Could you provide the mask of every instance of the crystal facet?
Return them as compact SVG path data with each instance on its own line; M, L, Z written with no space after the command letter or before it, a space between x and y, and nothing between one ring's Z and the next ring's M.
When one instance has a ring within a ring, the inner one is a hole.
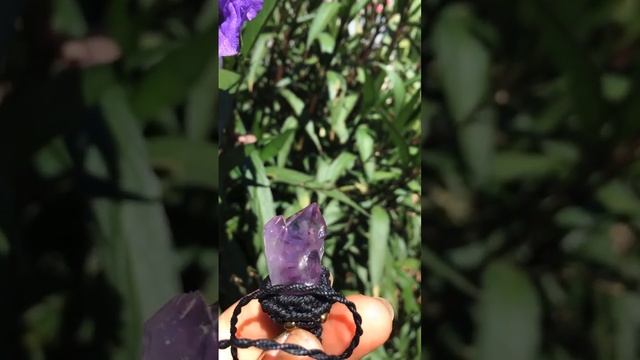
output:
M187 359L218 360L217 306L208 306L199 292L193 292L176 296L167 303L144 324L143 353L142 360L164 360Z
M321 259L324 252L324 240L326 236L326 224L317 204L313 203L287 219L282 216L276 216L264 225L264 236L265 252L270 278L272 285L301 283L309 285L318 284L322 275Z

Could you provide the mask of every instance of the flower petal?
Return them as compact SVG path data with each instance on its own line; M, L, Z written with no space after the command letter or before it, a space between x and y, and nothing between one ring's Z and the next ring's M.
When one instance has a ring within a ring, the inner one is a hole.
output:
M245 23L255 18L263 6L263 0L221 0L219 3L220 22L218 30L218 56L232 56L238 54L240 49L240 37L242 28Z

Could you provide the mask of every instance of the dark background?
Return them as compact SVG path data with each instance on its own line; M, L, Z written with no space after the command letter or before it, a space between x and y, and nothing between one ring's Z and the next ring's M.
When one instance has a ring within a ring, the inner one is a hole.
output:
M201 289L209 302L217 301L217 133L214 120L216 71L215 44L215 5L213 1L81 1L77 0L33 1L3 0L0 4L0 316L1 359L139 359L143 321L172 296L181 291ZM62 49L71 44L82 50L74 55Z
M430 1L426 2L426 30L424 102L426 141L422 159L424 175L423 310L426 359L640 359L640 247L638 243L640 216L640 4L636 1L527 0L521 1Z

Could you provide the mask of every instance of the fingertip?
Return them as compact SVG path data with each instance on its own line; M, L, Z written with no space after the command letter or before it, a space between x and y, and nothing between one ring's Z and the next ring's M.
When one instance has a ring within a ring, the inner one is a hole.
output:
M390 337L394 315L393 309L389 302L383 299L359 295L353 295L346 298L350 301L353 302L362 319L362 325L363 332L358 345L354 350L350 359L359 359L383 344ZM326 321L323 327L323 344L327 353L337 355L341 353L349 346L355 333L356 328L352 314L346 306L342 304L334 304Z
M262 311L261 305L258 300L251 300L248 304L243 307L239 316L237 324L238 336L248 338L272 338L281 332L281 327L272 321L266 313ZM229 334L228 329L233 312L238 304L238 301L224 311L219 318L220 330L220 334Z
M238 319L236 335L241 338L257 339L260 338L273 338L281 331L280 327L271 320L266 313L263 312L259 303L257 300L253 300L243 307ZM218 335L220 340L230 339L230 321L234 310L238 303L238 301L228 308L219 316L218 323ZM238 349L238 354L240 359L255 359L262 353L261 349L252 347L247 349ZM232 359L230 349L219 349L218 355L220 360L228 360Z
M378 300L384 307L387 311L390 317L390 319L392 322L395 316L395 312L393 307L390 302L386 299L381 297L375 297L374 299Z

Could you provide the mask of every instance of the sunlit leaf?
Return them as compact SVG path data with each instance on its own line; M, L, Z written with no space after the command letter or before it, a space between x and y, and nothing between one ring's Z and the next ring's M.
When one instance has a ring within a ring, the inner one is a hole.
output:
M242 34L242 45L241 49L242 55L247 56L250 52L267 21L270 18L273 11L278 3L276 0L264 0L262 9L255 19L248 23L245 27Z
M371 211L369 227L369 251L368 264L373 294L375 296L379 296L380 292L380 285L385 266L385 261L388 250L387 245L389 237L390 225L390 221L389 216L386 210L379 206L375 206Z
M335 18L342 5L338 2L323 2L318 9L315 15L307 36L306 45L308 49L316 38L317 39L319 35L327 26L331 21L335 21Z

